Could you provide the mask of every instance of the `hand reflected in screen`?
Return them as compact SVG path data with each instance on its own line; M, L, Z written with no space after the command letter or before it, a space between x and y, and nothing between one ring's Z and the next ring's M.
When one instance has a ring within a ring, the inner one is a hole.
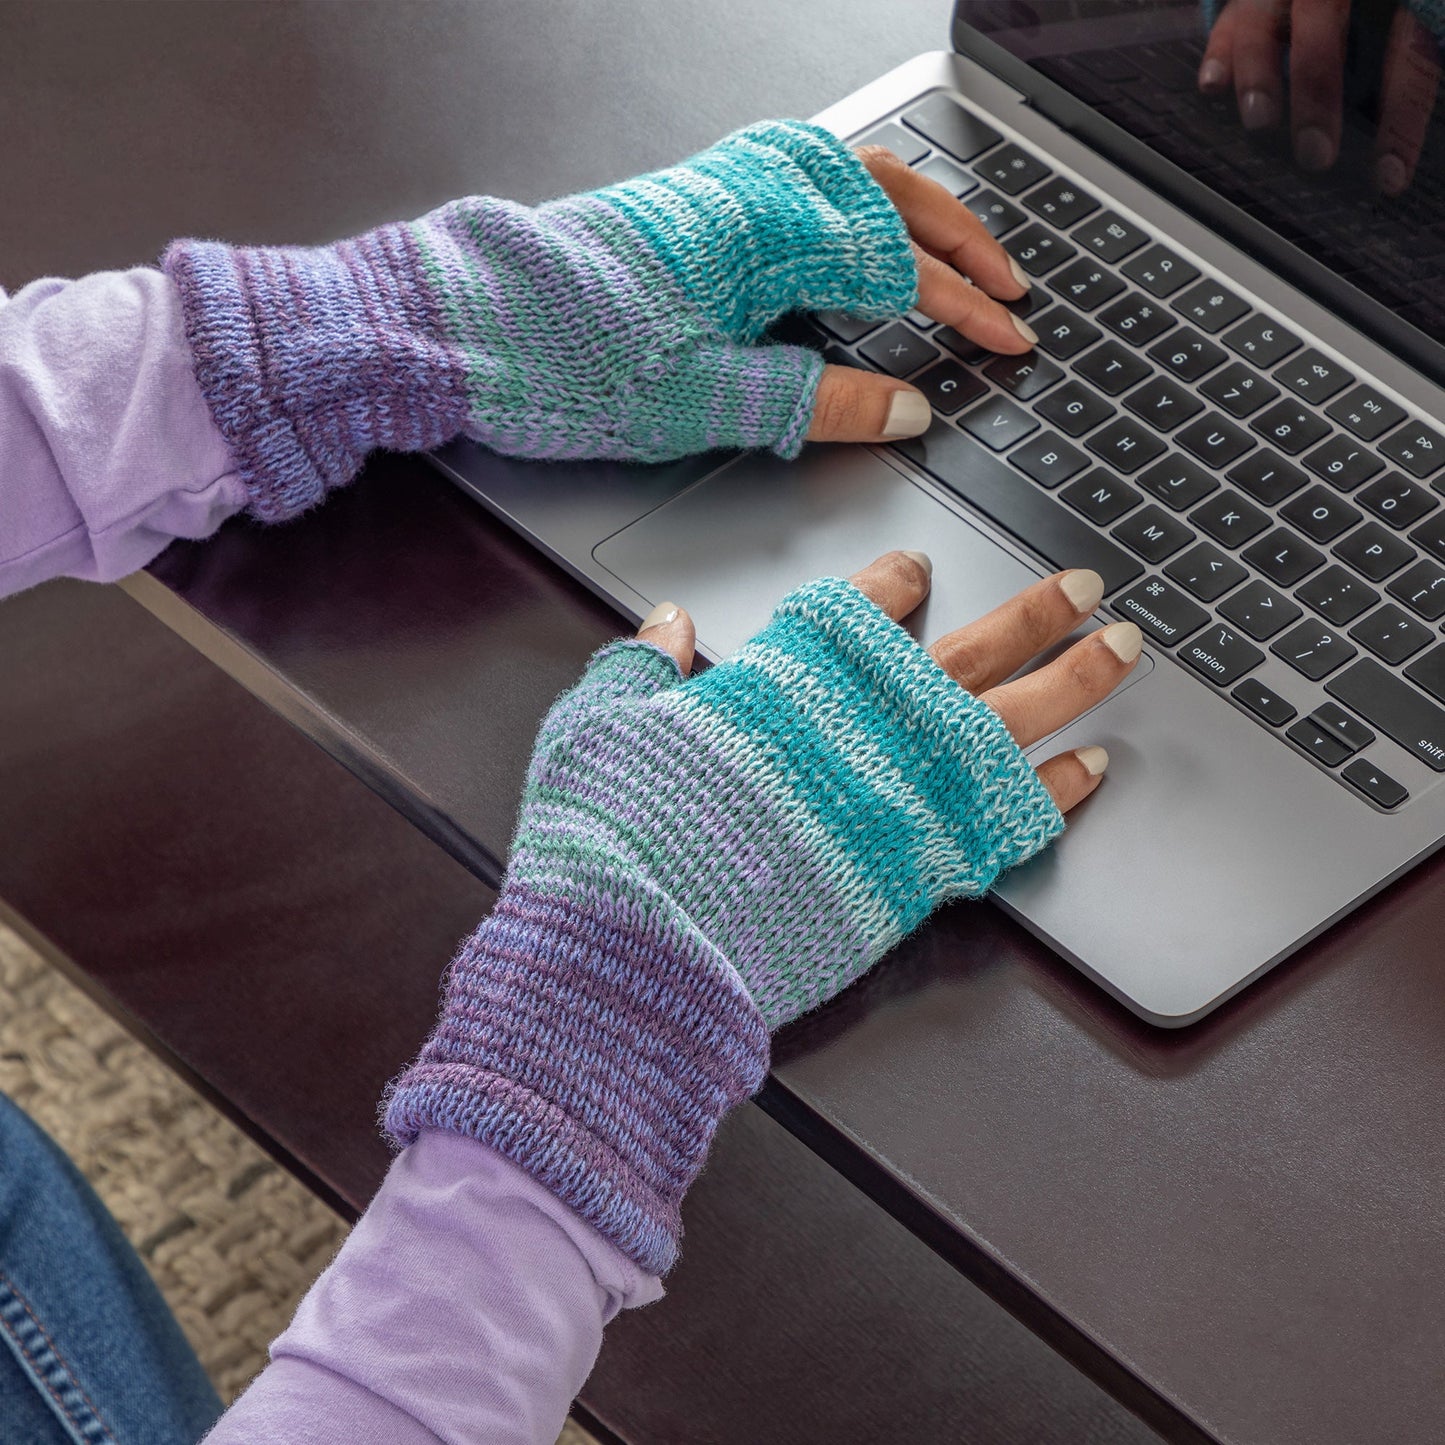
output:
M1396 6L1371 0L1228 0L1213 26L1199 73L1199 87L1208 95L1234 90L1242 124L1249 130L1270 130L1288 119L1296 161L1308 172L1326 172L1339 160L1343 132L1352 12L1366 24L1385 30L1378 82L1378 119L1374 142L1373 183L1384 195L1397 196L1410 186L1420 161L1439 88L1441 67L1439 30L1445 31L1445 10L1428 0Z

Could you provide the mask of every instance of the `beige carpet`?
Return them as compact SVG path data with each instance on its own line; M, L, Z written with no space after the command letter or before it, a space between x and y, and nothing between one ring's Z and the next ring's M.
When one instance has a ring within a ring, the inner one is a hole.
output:
M347 1230L338 1218L8 929L0 924L0 1087L56 1139L90 1180L146 1263L223 1398L230 1402L265 1363L267 1343L284 1327L302 1294L338 1248ZM570 1424L558 1445L589 1445L592 1436Z

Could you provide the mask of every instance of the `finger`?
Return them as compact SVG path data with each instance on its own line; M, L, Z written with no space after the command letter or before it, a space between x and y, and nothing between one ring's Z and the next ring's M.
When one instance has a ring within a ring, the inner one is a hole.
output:
M919 391L893 378L851 367L827 365L818 384L812 420L806 434L807 440L839 442L876 442L920 435L931 425L932 413L929 403Z
M1008 678L1038 654L1066 636L1098 606L1104 591L1102 578L1093 570L1077 569L1045 577L982 618L939 639L928 649L936 662L967 691L979 695Z
M1135 623L1118 622L1089 635L1052 662L1034 672L980 694L982 700L995 710L1020 746L1025 748L1067 724L1104 699L1134 666L1142 644L1142 635Z
M1100 746L1092 745L1050 758L1037 768L1038 776L1061 813L1067 813L1097 788L1109 763L1108 752Z
M927 596L931 582L932 562L923 552L895 550L884 555L850 578L850 582L867 596L894 621L903 621Z
M1226 3L1216 19L1208 38L1198 74L1198 86L1203 93L1212 95L1221 93L1230 87L1233 77L1234 38L1237 30L1239 6L1235 3Z
M1021 354L1037 344L1037 335L1025 322L937 257L915 245L918 279L918 306L925 314L954 328L989 351L1004 354Z
M637 635L638 639L653 644L672 656L684 676L689 675L694 661L696 640L694 623L688 613L672 602L662 602L642 620Z
M1005 299L1017 299L1029 290L1028 278L972 212L942 185L905 165L895 154L881 147L865 146L857 151L861 160L898 210L913 238L928 250L942 257L989 295Z
M1315 173L1329 169L1337 159L1341 137L1346 40L1351 0L1295 0L1291 14L1290 70L1291 90L1291 119L1295 157L1301 168Z
M1440 54L1430 33L1416 16L1403 8L1395 12L1382 73L1380 124L1376 139L1375 183L1380 191L1391 197L1402 193L1411 185L1425 142L1438 93L1440 78Z
M1237 0L1229 9L1236 12L1232 66L1236 100L1241 121L1246 130L1257 131L1278 127L1283 115L1284 93L1284 39L1289 16L1289 0Z

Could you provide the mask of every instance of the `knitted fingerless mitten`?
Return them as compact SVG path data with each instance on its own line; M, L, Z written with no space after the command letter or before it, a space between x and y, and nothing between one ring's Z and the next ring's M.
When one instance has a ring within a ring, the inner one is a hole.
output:
M995 713L955 685L908 635L847 582L826 579L790 594L766 628L731 659L684 683L672 658L644 642L618 642L597 653L580 684L555 704L538 736L502 898L451 965L439 1027L385 1101L386 1127L403 1144L427 1126L459 1131L488 1143L525 1168L645 1268L663 1273L676 1258L680 1203L726 1110L759 1088L767 1070L769 1032L842 990L947 898L984 894L1003 870L1035 853L1062 829L1062 817Z
M293 516L351 478L372 449L423 450L464 434L499 451L524 457L662 460L719 446L770 446L784 456L796 455L810 421L821 362L810 349L754 345L770 322L789 311L842 309L869 318L903 314L916 297L916 269L906 228L886 197L848 147L819 127L797 121L750 126L676 168L532 209L484 196L457 200L412 223L386 225L351 241L314 249L237 248L189 239L172 244L162 262L182 296L186 328L201 389L249 487L252 514L265 521Z

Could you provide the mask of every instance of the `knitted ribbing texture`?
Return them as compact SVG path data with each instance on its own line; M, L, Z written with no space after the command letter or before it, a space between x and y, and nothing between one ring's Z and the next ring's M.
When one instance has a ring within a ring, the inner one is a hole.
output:
M1046 790L994 712L957 686L904 631L850 584L831 578L794 591L764 630L731 659L684 683L672 658L644 642L619 642L597 653L581 682L552 708L537 739L502 899L452 963L440 1025L386 1100L386 1127L403 1144L424 1127L451 1128L485 1141L531 1172L645 1268L663 1273L677 1254L680 1202L724 1113L762 1084L771 1031L841 991L946 899L984 894L1002 871L1039 851L1064 825Z
M868 318L902 315L916 299L916 268L903 220L854 154L829 132L807 123L782 121L752 125L678 167L532 209L486 196L457 200L411 223L385 225L353 240L322 248L246 248L184 239L168 248L162 265L178 286L197 380L248 488L251 514L267 522L295 515L353 477L369 451L428 449L463 434L504 453L530 458L605 458L659 461L718 447L766 447L795 456L809 425L823 363L809 348L757 344L767 325L786 312L840 309Z

